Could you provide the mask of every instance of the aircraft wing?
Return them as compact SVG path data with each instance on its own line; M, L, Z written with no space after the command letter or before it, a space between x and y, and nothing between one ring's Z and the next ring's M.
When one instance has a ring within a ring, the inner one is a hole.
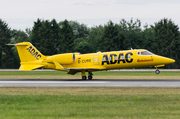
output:
M82 70L89 71L89 70L92 71L98 71L102 69L94 68L67 68L69 69L65 69L69 71L68 72L67 74L72 74L73 75L77 73L77 72L81 72Z

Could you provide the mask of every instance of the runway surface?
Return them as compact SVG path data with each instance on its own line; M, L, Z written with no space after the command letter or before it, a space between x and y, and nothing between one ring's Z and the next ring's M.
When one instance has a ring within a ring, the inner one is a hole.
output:
M0 87L180 87L180 79L178 80L170 80L172 79L166 80L160 80L152 79L153 80L146 79L142 80L130 79L132 80L126 79L122 80L122 79L117 80L113 79L104 79L106 80L98 79L89 80L71 79L72 80L64 79L26 79L0 79Z

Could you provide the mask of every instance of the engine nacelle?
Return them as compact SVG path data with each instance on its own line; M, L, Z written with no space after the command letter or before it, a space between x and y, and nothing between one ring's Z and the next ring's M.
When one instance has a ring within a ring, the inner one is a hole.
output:
M48 58L44 61L49 62L54 62L54 59L56 61L60 64L67 65L68 64L72 64L75 60L75 54L73 53L69 53L65 54L60 54L47 57Z

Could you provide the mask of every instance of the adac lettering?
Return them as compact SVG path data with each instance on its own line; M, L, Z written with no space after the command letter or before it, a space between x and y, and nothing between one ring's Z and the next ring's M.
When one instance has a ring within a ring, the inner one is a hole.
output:
M124 56L124 53L120 53L117 57L117 54L110 54L109 58L107 54L103 55L102 61L102 65L105 65L103 64L107 63L107 65L112 64L117 64L115 63L120 64L121 62L124 63L129 63L133 62L133 58L130 57L134 55L130 52L129 52L125 54L125 58Z
M38 61L40 57L41 59L41 55L31 46L26 49L29 51Z

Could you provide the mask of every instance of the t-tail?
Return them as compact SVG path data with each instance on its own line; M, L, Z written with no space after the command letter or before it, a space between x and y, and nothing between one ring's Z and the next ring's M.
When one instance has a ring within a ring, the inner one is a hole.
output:
M38 51L31 43L27 42L21 42L23 43L11 44L7 44L10 45L15 45L17 49L21 63L20 63L21 65L19 69L20 70L32 70L43 67L44 65L42 64L42 60L46 58L46 56L45 56Z

